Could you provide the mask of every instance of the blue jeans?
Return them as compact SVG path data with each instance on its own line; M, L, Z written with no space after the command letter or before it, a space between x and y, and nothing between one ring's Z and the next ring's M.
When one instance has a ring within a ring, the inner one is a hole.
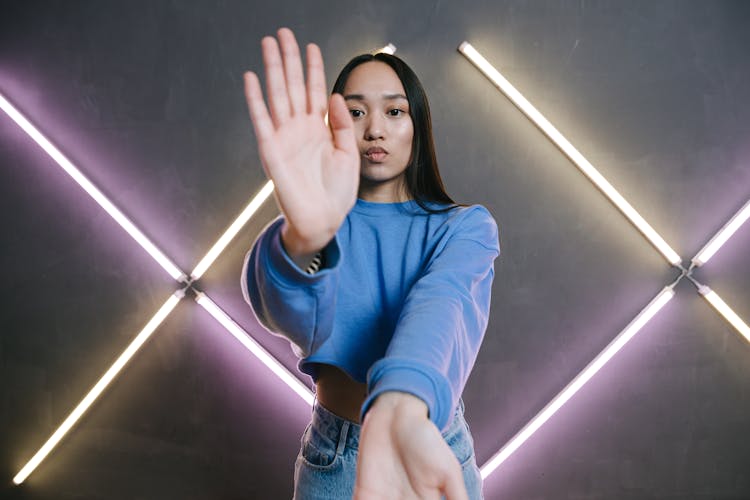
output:
M332 413L316 401L313 409L312 420L303 433L301 440L301 448L295 464L294 483L294 500L350 500L353 495L355 481L358 447L361 426ZM450 426L442 434L446 442L454 452L461 466L466 489L471 500L482 500L482 480L475 460L473 440L464 418L464 408L461 399Z

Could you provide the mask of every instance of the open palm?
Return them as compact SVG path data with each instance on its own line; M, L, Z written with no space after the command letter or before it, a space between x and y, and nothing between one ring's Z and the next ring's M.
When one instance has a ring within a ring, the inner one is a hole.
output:
M304 78L299 48L292 32L283 27L278 32L279 44L273 37L264 37L262 44L269 107L265 103L257 75L251 72L245 73L245 90L248 106L258 142L260 156L266 174L274 182L277 202L287 222L285 244L295 246L287 249L290 253L303 254L317 252L331 239L356 201L359 178L359 153L354 134L354 126L343 98L339 95L327 96L322 56L318 47L312 43L307 46L307 83ZM328 110L330 129L323 121Z
M364 419L361 433L354 500L438 500L445 497L449 500L468 500L459 463L438 429L427 417L425 405L412 395L391 392L380 395Z

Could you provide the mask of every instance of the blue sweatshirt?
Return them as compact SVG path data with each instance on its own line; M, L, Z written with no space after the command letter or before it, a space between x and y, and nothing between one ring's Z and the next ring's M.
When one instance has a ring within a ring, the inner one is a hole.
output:
M386 391L400 391L419 397L427 404L430 418L441 431L448 426L476 357L487 326L494 261L499 254L497 225L483 206L457 207L443 213L429 213L412 201L400 203L376 203L358 200L324 251L324 268L313 275L306 274L291 260L281 244L282 216L270 223L256 240L245 261L242 279L243 294L261 323L273 333L287 337L300 360L299 369L316 380L316 362L335 365L357 382L367 382L368 394L362 408L362 417L377 396Z

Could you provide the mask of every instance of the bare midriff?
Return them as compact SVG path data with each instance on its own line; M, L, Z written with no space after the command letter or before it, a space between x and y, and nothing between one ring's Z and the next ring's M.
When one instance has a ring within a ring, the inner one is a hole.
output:
M366 397L367 387L365 383L360 383L355 381L339 368L326 364L319 364L316 386L317 398L321 405L333 413L348 420L359 423L360 411Z

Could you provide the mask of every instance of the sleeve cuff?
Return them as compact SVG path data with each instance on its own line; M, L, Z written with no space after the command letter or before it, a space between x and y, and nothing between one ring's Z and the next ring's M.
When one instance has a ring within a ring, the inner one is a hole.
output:
M283 284L291 286L297 286L301 284L307 284L312 285L321 281L333 269L337 267L340 259L340 250L337 235L330 241L323 250L325 267L313 275L308 274L297 266L284 249L281 240L281 227L284 219L280 219L273 227L269 228L268 256L270 273Z
M376 398L384 392L395 391L411 394L423 400L428 407L429 419L442 431L449 425L453 412L453 401L451 388L444 376L432 368L427 366L417 364L413 360L386 358L374 363L368 374L368 396L363 404L361 412L361 422Z

